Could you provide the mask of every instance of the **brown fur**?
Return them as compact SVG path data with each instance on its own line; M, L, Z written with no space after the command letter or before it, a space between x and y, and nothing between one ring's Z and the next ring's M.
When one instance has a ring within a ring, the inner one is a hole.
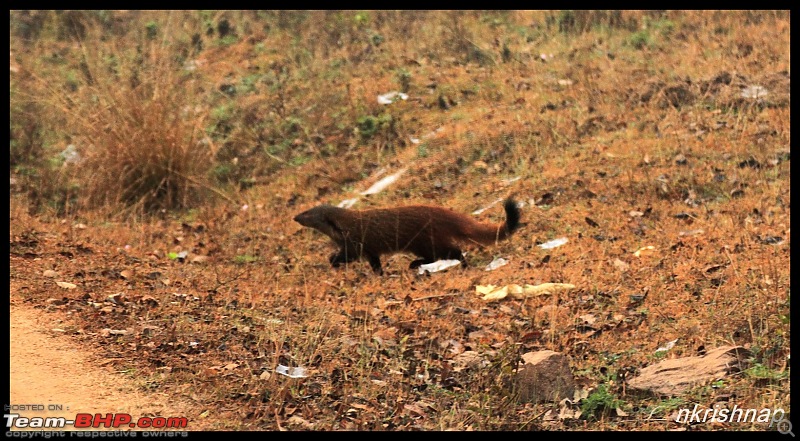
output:
M330 257L330 263L335 267L362 257L367 259L375 272L382 273L380 255L401 252L409 252L421 257L411 263L411 269L441 259L453 259L464 260L458 242L470 242L486 245L505 239L518 228L520 215L516 204L511 198L504 203L507 218L505 223L494 225L481 223L467 216L442 207L425 205L359 210L344 209L328 205L320 205L297 215L294 220L304 226L315 229L329 236L340 248L339 252Z

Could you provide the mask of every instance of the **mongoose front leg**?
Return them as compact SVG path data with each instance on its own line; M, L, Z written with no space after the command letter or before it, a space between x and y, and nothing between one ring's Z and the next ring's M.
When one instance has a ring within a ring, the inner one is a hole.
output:
M368 255L366 256L374 272L380 275L383 273L381 264L380 259L378 256L372 255Z

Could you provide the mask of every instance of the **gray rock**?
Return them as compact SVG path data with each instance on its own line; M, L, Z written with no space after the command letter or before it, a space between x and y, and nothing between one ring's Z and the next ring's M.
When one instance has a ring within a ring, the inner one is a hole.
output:
M562 353L546 350L522 354L524 363L519 367L516 378L516 384L519 395L519 400L535 402L558 401L564 398L570 398L574 396L575 383L574 378L570 370L568 360Z
M742 370L747 367L747 360L751 355L747 350L739 346L724 346L708 351L706 355L665 360L641 369L639 376L628 381L628 390L638 390L645 391L660 395L672 396L680 394L692 388Z

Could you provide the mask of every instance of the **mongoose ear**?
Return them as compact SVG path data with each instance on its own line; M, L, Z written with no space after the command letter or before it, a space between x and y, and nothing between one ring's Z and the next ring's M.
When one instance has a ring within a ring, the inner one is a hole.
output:
M336 231L340 233L342 232L342 228L337 224L335 220L331 219L331 217L327 216L324 217L324 222L329 225L332 229L334 231Z

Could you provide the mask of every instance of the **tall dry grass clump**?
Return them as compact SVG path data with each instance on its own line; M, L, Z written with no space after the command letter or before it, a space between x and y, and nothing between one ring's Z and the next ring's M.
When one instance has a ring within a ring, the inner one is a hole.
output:
M99 30L87 29L85 38L78 40L82 57L80 85L71 95L49 85L48 95L54 106L62 112L80 159L73 164L70 177L79 183L78 198L86 206L149 212L165 209L178 209L192 206L211 187L207 182L213 155L202 128L204 112L199 111L195 80L190 72L178 63L165 39L158 41L145 35L134 44L122 49L104 41Z

